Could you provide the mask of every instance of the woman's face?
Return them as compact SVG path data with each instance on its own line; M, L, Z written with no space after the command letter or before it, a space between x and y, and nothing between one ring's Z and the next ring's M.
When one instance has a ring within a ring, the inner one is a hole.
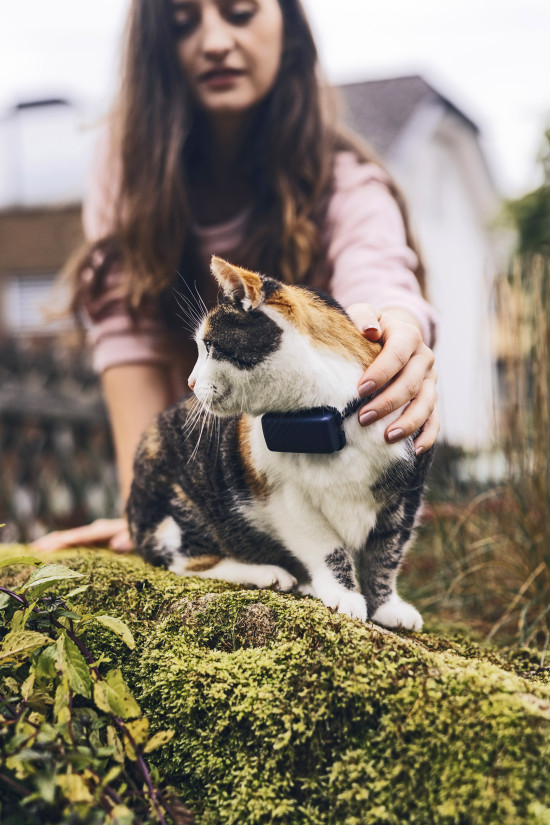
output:
M214 119L246 112L260 102L273 87L280 66L283 38L283 19L278 0L172 0L172 12L179 60L189 88L197 104Z

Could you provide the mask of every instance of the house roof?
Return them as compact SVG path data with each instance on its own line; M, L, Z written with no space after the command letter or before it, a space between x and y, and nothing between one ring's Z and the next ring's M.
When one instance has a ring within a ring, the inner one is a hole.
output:
M344 103L344 120L356 131L369 141L381 155L387 155L393 143L401 134L413 116L421 107L438 103L446 109L461 118L477 135L480 131L476 124L447 98L434 88L420 76L401 77L347 84L338 87Z

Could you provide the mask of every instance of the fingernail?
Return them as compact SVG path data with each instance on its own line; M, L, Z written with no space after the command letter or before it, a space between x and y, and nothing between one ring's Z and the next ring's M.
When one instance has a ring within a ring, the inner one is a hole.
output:
M389 442L393 442L398 440L404 436L404 430L402 429L396 429L392 430L388 433L387 438Z
M422 453L423 453L425 448L422 446L420 446L415 449L415 455L418 456Z
M368 395L374 391L375 385L375 381L369 380L359 386L359 395L362 396Z
M370 325L369 326L363 327L362 331L364 335L370 332L374 332L375 334L380 335L381 334L381 330L379 327Z
M361 425L366 425L371 423L377 419L377 412L372 410L360 415L359 420Z

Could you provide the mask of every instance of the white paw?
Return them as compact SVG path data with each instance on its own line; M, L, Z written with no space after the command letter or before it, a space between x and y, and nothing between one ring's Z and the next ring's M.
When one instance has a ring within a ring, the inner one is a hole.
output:
M419 631L422 627L423 621L419 612L410 604L402 600L398 595L394 593L389 600L380 606L376 611L372 617L373 621L387 627L395 628L400 627L409 630Z
M303 585L299 585L298 590L299 593L305 596L315 596L315 594L313 588L311 584L301 584Z
M345 589L340 587L326 588L319 590L314 587L311 594L319 598L328 607L335 609L338 613L342 613L352 618L367 621L367 606L364 597L358 592Z
M249 583L261 589L272 587L284 592L290 591L297 584L297 580L289 572L278 566L274 565L250 565L250 569L253 574L250 578Z

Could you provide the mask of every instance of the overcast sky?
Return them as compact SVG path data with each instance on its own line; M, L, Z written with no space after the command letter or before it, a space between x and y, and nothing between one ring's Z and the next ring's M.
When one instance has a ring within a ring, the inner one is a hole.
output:
M550 0L377 0L304 0L317 40L325 70L330 82L339 83L418 73L449 98L481 127L487 159L504 194L519 194L540 182L535 162L544 129L550 126ZM85 4L79 0L0 0L0 111L16 102L47 96L66 96L103 107L112 92L117 65L117 46L128 0L94 0Z

